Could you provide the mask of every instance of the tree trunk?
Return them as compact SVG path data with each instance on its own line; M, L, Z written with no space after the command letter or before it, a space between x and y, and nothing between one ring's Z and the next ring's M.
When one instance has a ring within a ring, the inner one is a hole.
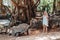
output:
M54 0L53 5L53 14L56 10L56 0Z

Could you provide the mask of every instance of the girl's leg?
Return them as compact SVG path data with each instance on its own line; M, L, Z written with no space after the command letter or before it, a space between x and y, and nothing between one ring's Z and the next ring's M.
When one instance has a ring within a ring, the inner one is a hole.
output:
M43 26L43 31L44 33L48 33L48 29L46 25Z
M45 31L45 25L43 25L43 34Z
M46 28L46 33L48 33L48 28L46 26L45 30Z

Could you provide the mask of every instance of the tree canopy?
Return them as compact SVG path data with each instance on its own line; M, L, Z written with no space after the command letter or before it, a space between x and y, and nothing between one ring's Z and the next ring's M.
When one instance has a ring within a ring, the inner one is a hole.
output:
M49 10L49 12L52 12L53 8L53 4L54 0L40 0L40 4L38 5L37 10L40 11L42 10L44 6L48 6L45 8L49 8L46 10Z

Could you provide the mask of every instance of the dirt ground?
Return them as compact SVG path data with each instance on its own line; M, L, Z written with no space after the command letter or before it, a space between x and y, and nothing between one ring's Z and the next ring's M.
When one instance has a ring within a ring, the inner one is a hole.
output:
M35 30L31 32L30 31L30 35L25 35L17 37L11 35L10 37L8 34L0 34L0 40L60 40L60 31L53 31L51 30L48 34L40 32L39 30Z

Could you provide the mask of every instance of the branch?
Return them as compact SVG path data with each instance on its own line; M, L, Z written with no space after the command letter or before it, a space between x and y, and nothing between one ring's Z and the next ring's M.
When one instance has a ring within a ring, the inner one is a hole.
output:
M12 0L11 0L12 4L17 7L19 5L17 3Z
M40 0L38 0L32 7L40 5L37 3L39 2L40 4Z

